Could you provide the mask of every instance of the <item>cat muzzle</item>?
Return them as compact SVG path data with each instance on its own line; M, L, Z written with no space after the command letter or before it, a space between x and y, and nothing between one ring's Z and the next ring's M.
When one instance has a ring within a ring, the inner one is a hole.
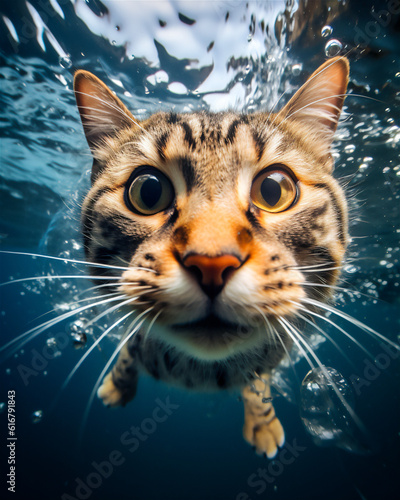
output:
M214 299L222 290L234 270L239 268L243 263L237 256L230 254L226 254L214 257L198 254L189 254L183 261L184 266L196 279L203 291L210 299Z

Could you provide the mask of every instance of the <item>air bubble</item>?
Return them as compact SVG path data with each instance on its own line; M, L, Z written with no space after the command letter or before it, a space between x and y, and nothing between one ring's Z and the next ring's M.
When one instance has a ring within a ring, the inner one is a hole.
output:
M64 68L64 69L68 69L72 67L72 61L69 55L63 57L61 56L60 55L59 62L60 66Z
M58 346L57 345L56 339L53 337L46 339L46 345L51 348L54 347Z
M84 348L87 342L87 337L85 333L71 333L71 337L73 340L73 342L74 348L79 349Z
M342 44L339 40L335 39L331 39L325 46L325 55L328 57L333 57L338 55L342 49L343 48Z
M86 326L87 320L82 318L76 320L69 325L69 331L73 344L76 349L82 348L86 345L87 341L87 330Z
M85 327L87 320L84 318L80 318L70 323L69 328L71 334L77 332L83 332L85 331Z
M356 273L359 269L357 266L352 265L348 265L344 267L345 272L349 273L350 274Z
M356 149L355 145L351 144L347 144L349 145L346 145L344 149L345 153L352 154L355 150Z
M4 412L5 408L6 408L6 404L3 402L1 402L0 405L0 413Z
M266 397L262 398L262 403L264 403L264 404L272 402L273 398L271 397Z
M302 64L294 64L291 69L293 76L299 76L302 70L303 66Z
M31 419L33 423L38 423L42 420L43 416L43 411L41 410L36 410L38 411L34 411L31 416Z
M322 37L326 38L327 37L331 35L333 31L333 28L331 26L327 25L321 29L321 33Z
M301 400L300 409L302 421L306 429L318 446L335 446L350 451L361 453L366 451L355 437L354 423L350 413L354 407L355 401L351 385L340 373L333 368L329 367L319 368L311 369L302 382L300 393Z

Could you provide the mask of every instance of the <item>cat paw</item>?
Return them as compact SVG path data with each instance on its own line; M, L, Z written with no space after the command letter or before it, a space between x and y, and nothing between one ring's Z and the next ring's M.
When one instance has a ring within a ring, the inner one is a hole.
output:
M283 446L285 441L285 437L284 430L279 420L275 415L267 421L259 416L249 415L246 419L243 430L243 435L245 440L254 447L257 454L261 455L265 454L270 459L275 457L279 448Z
M103 401L104 405L111 407L115 407L120 406L125 404L125 400L124 395L120 389L116 387L113 380L111 371L104 379L102 384L99 388L97 392L98 397Z

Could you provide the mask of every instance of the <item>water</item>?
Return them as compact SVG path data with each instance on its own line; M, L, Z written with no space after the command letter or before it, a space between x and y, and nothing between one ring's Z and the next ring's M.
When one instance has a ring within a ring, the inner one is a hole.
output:
M303 380L300 391L300 413L304 425L316 444L320 446L327 446L334 445L342 449L360 453L366 452L357 441L355 437L359 422L355 414L355 399L352 386L338 371L330 367L317 368L311 370ZM364 430L361 423L360 431Z
M0 235L3 249L47 254L67 259L83 258L78 222L79 204L88 187L91 161L72 94L72 76L77 67L93 71L117 93L140 120L157 110L238 109L248 111L271 108L285 90L284 101L326 57L350 51L351 79L344 117L337 131L334 152L337 176L343 179L352 202L350 260L344 270L344 285L355 291L350 295L339 292L336 300L341 309L398 342L399 272L400 113L399 40L394 13L387 25L377 15L389 9L388 2L336 2L325 15L315 13L308 32L295 29L297 2L285 10L285 2L244 2L237 0L210 2L116 2L93 0L4 1L1 7L1 127L2 135L0 201L1 205ZM326 329L353 364L317 334L311 339L323 363L345 380L352 406L366 428L362 432L347 425L331 390L318 372L313 372L321 388L302 404L300 387L310 368L301 356L295 353L297 381L288 362L274 374L274 403L295 458L288 466L278 459L271 463L258 458L241 438L242 408L235 395L194 395L142 378L135 401L124 410L108 411L95 400L80 444L81 424L90 392L118 340L118 330L92 352L63 392L59 392L72 369L108 325L107 317L85 329L84 324L97 313L88 309L34 338L1 364L0 426L5 435L7 390L15 390L17 419L17 498L55 499L67 494L75 498L162 500L193 499L322 498L326 499L395 498L399 460L399 362L395 352L354 327L339 323L371 352L375 362L332 327ZM54 308L57 314L71 311L71 301L91 296L81 294L92 286L88 281L67 279L20 282L1 289L2 344L52 316L35 319ZM2 254L1 281L31 276L85 274L85 265ZM369 451L363 455L349 454L336 446L318 447L324 432L332 423L336 438L322 444L341 445L345 433L347 449ZM317 398L335 402L333 420L326 419L331 402L310 416L311 403ZM170 402L166 421L155 422L154 411ZM318 432L306 425L317 418Z

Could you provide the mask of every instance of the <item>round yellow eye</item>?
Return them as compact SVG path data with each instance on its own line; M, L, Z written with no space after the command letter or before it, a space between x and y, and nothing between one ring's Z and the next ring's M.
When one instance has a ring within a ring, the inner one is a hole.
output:
M257 176L254 181L251 190L251 198L254 204L259 208L266 211L275 213L284 211L293 204L297 197L297 189L295 181L292 178L285 170L281 169L268 168Z
M143 215L153 215L166 209L170 206L174 199L174 191L168 178L158 170L152 168L152 170L140 172L127 186L125 192L125 200L128 208Z

